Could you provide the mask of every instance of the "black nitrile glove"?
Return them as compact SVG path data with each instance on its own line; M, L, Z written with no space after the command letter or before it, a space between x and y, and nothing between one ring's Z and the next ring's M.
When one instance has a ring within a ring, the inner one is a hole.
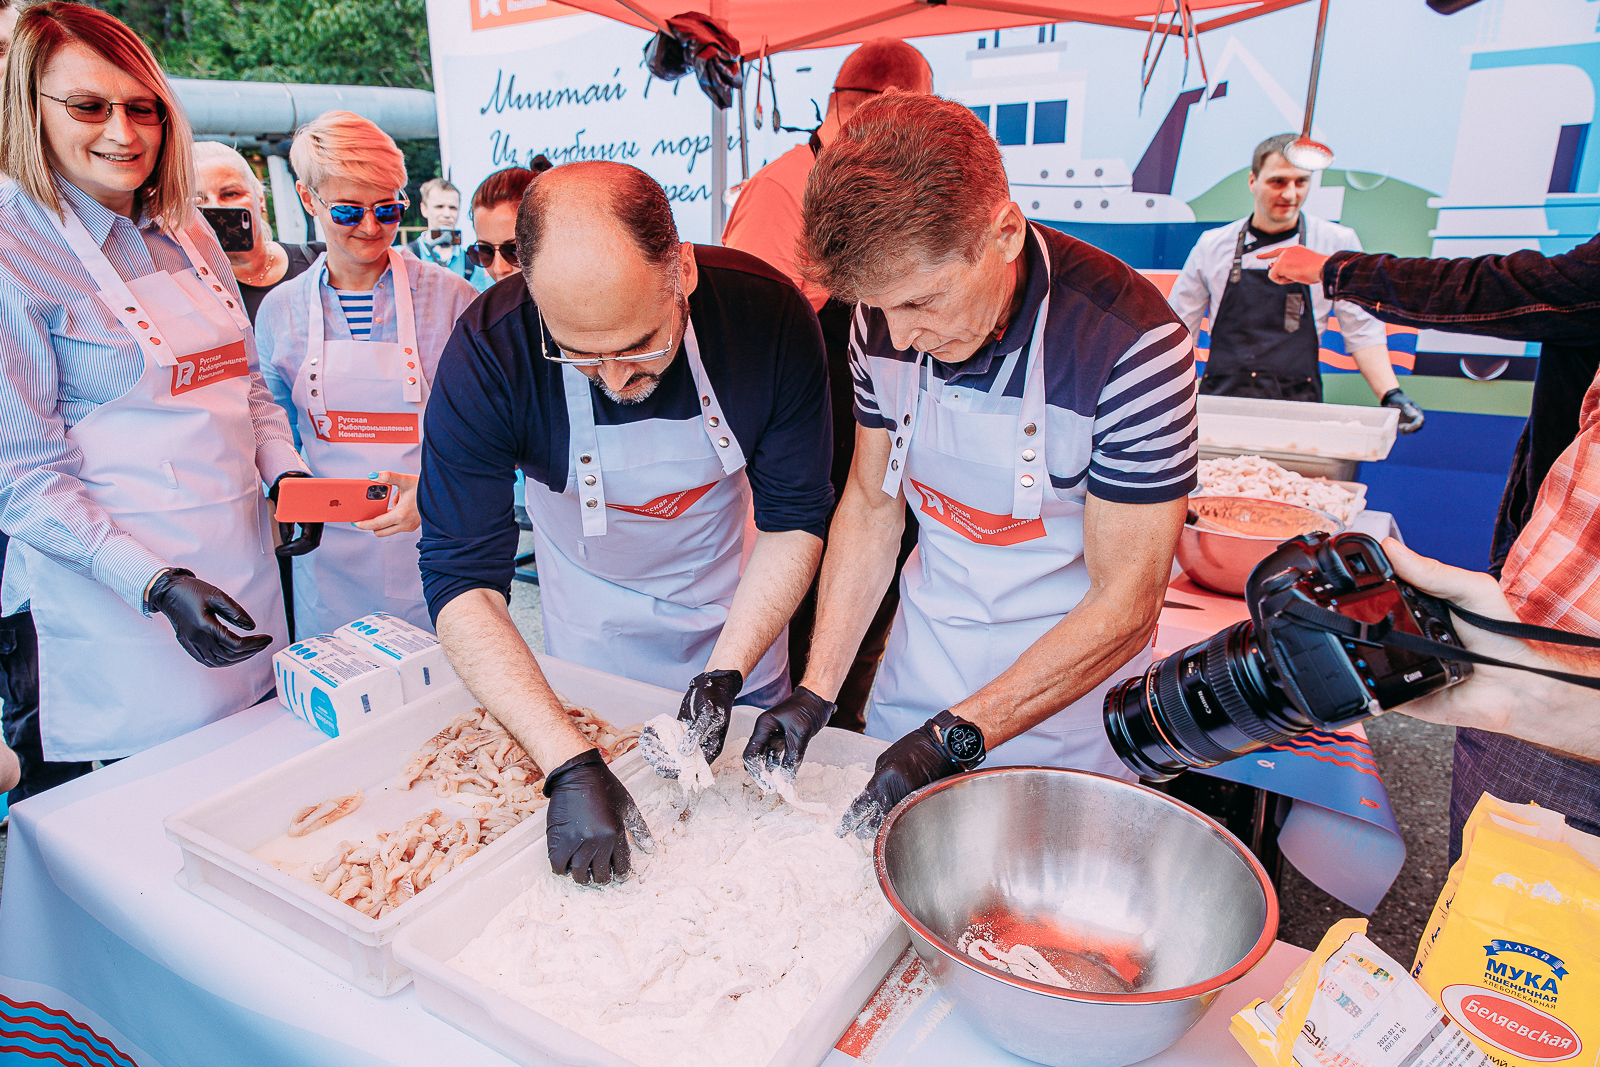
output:
M906 796L925 785L958 773L960 766L948 757L934 735L934 720L930 719L920 727L896 741L877 758L874 773L863 791L852 803L834 832L841 838L852 832L864 839L872 837L887 814Z
M546 777L542 791L550 801L547 810L547 849L554 874L569 875L580 885L602 885L628 879L632 861L624 831L645 854L653 852L656 845L643 817L627 789L605 763L598 750L590 749L564 762Z
M682 699L677 718L689 724L685 732L684 744L699 744L708 764L713 764L722 752L733 705L744 684L743 674L735 670L718 670L701 673L692 680Z
M272 635L241 636L222 625L224 621L246 630L255 630L255 623L246 610L222 590L195 577L192 571L170 568L156 578L146 597L146 606L165 615L172 625L179 643L192 658L208 667L223 667L245 661L272 644Z
M1421 408L1398 387L1386 392L1381 400L1381 406L1393 407L1399 409L1400 413L1397 429L1400 434L1411 434L1421 429L1425 421L1425 415Z
M826 725L837 708L836 703L824 699L802 686L774 707L762 713L755 721L750 739L743 753L743 761L748 774L760 783L769 771L781 774L792 779L804 757L809 741Z
M278 524L279 539L282 543L275 548L276 556L287 558L307 554L319 546L324 523L300 523L301 533L297 539L294 535L295 523L283 523ZM276 505L278 498L279 486L284 479L292 477L303 478L312 476L302 471L286 471L275 480L269 491L269 499Z

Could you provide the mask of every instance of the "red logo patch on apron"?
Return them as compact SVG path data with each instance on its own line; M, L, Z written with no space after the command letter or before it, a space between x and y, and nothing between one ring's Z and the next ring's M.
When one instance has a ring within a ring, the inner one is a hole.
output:
M969 540L979 544L1008 546L1046 537L1046 530L1041 517L1025 520L1016 519L1010 515L999 515L971 508L912 479L911 483L922 497L920 510Z
M334 443L397 444L414 444L420 442L419 416L412 413L358 412L328 410L324 417L308 411L318 439Z
M249 375L248 356L244 343L240 340L217 348L181 357L173 366L171 395L176 396L225 380Z
M687 510L718 483L714 482L703 486L661 496L641 505L622 505L608 502L607 507L652 518L672 519L677 517Z

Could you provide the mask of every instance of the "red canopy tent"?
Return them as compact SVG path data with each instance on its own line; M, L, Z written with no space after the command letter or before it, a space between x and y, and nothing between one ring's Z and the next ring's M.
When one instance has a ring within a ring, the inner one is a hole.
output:
M721 23L738 42L745 60L789 50L856 44L875 37L909 38L1059 23L1082 22L1178 36L1202 33L1304 3L1308 0L908 0L563 0L549 5L594 13L647 30L667 32L667 20L684 11L699 10ZM714 235L720 240L727 183L725 154L712 153L712 202ZM726 142L727 112L712 106L712 143Z

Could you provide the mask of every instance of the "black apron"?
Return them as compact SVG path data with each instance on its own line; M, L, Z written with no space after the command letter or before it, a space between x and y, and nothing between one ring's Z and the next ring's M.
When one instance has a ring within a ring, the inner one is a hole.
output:
M1205 394L1319 402L1323 399L1319 357L1319 336L1309 288L1304 284L1282 285L1271 281L1267 269L1242 269L1242 258L1250 232L1248 222L1241 228L1225 291L1211 326L1209 358L1198 388ZM1298 231L1299 244L1304 244L1306 224L1302 214Z

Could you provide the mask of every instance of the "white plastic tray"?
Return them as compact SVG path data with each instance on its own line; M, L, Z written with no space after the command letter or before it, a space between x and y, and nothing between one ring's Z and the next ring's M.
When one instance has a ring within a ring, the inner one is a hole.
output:
M1252 398L1201 395L1198 399L1200 453L1205 458L1229 455L1260 455L1302 473L1348 479L1356 462L1368 462L1386 459L1397 437L1398 409L1390 408L1308 403Z
M501 910L526 890L535 876L549 877L544 854L530 849L515 860L477 878L453 896L450 908L438 909L408 927L395 942L395 957L413 971L417 998L427 1010L517 1062L538 1067L647 1067L611 1052L559 1022L477 982L449 963ZM910 942L904 925L890 912L863 958L843 964L767 1063L748 1067L817 1067ZM808 746L807 759L835 766L871 764L887 743L830 727L821 732ZM736 752L746 743L757 711L735 707L726 746ZM640 761L623 780L636 797L654 788L679 788L658 778ZM542 811L526 822L544 822Z
M525 820L381 920L366 916L254 853L281 860L321 861L334 852L340 841L371 835L380 827L392 829L435 807L456 818L469 813L441 798L425 783L405 792L391 788L415 751L457 714L478 705L472 694L459 684L403 707L352 733L327 742L239 784L173 814L163 822L168 837L179 845L184 861L179 884L372 994L389 995L406 986L412 976L394 957L392 943L399 930L452 895L465 882L491 870L543 835L543 814ZM620 727L677 709L682 694L540 655L536 658L553 688L567 699L590 708ZM368 797L361 809L327 827L295 840L283 836L295 810L361 787ZM615 762L619 773L643 762L634 752Z

